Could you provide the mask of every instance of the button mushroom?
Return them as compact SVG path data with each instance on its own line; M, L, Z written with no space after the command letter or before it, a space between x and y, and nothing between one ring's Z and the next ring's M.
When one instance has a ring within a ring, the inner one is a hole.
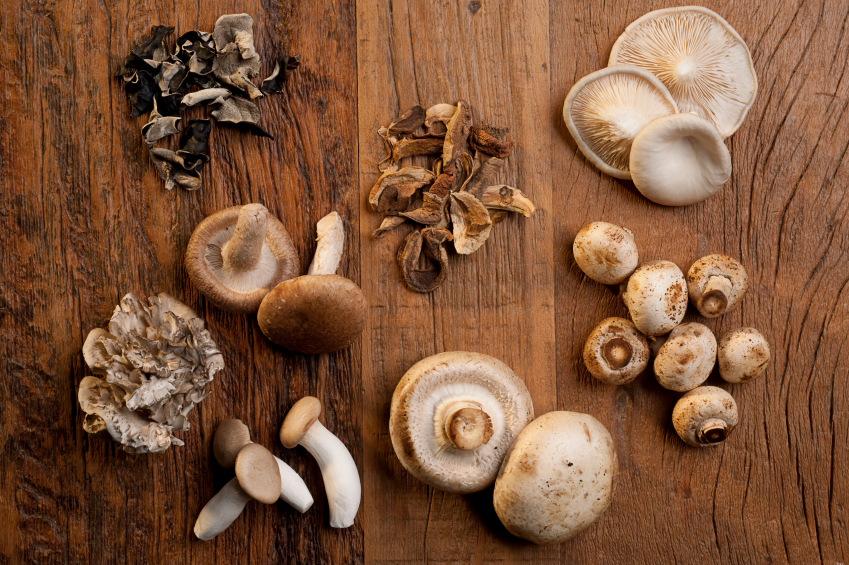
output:
M534 417L531 397L525 385L507 365L492 357L478 353L457 351L442 353L425 358L410 368L397 385L391 401L389 428L394 451L402 464L414 477L429 485L451 493L470 493L482 490L493 482L506 451L518 434Z
M330 526L336 528L346 528L352 525L359 507L361 498L361 484L356 464L344 444L318 421L322 408L318 398L308 396L301 399L292 406L281 427L279 437L284 447L291 448L301 445L310 452L319 464L328 498L330 513Z
M713 254L697 260L690 268L687 274L687 278L690 300L697 308L702 315L708 318L715 318L736 308L745 295L748 289L748 276L742 265L736 260L728 256Z
M672 421L676 431L683 441L694 447L704 447L724 442L738 423L738 415L736 403L729 393L717 387L709 386L702 386L692 390L680 398L673 409Z
M646 339L629 320L612 317L604 320L593 330L585 343L583 351L583 358L589 372L597 379L608 384L615 385L627 384L636 378L647 367L651 352Z
M687 286L682 272L674 263L662 260L643 263L629 279L622 297L638 330L647 336L660 336L669 332L682 321L687 309Z
M534 420L523 430L510 449L498 474L493 495L494 508L505 527L515 535L538 544L562 543L586 528L599 518L611 501L618 469L617 457L612 439L606 428L592 416L571 412L550 412Z
M638 253L632 232L626 228L604 222L593 222L582 228L578 233L573 244L573 251L576 262L583 272L590 278L600 283L607 285L619 284L628 278L638 266Z
M310 354L329 353L346 347L359 338L364 328L368 311L368 304L360 288L351 280L334 274L338 268L344 244L344 227L341 219L335 211L318 221L318 246L307 275L284 281L278 285L263 299L258 312L259 325L264 334L272 341L290 350Z
M265 207L259 204L250 204L223 209L208 217L197 226L190 239L186 253L185 262L190 280L210 301L223 310L241 314L251 314L257 311L263 298L280 282L297 276L299 267L298 255L286 230L280 221L270 215Z
M659 351L654 362L654 369L657 380L664 388L680 392L689 391L699 386L708 378L715 364L717 351L717 342L711 330L698 322L682 324L671 331L666 341Z
M763 374L767 367L770 359L770 347L764 336L757 330L753 328L739 328L729 332L723 336L719 343L718 352L718 360L720 376L726 381L732 383L746 383Z

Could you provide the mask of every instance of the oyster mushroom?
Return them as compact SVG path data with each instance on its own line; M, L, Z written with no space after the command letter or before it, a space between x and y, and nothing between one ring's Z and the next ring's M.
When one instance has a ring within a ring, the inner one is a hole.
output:
M618 470L618 461L611 435L603 425L590 415L571 412L550 412L534 420L522 431L509 451L498 474L493 495L494 509L505 527L513 534L537 544L560 543L569 539L596 521L611 502Z
M260 204L249 204L224 209L208 217L198 225L189 241L185 259L186 269L192 282L210 301L223 310L243 314L250 314L257 311L264 297L281 282L297 276L299 267L298 254L285 227Z
M659 383L666 389L682 392L691 390L702 384L709 376L715 364L717 352L717 342L711 330L700 323L686 323L678 326L670 332L668 338L659 351L654 362L655 375Z
M617 178L631 179L629 159L632 141L644 126L656 118L678 112L676 105L668 91L658 79L649 72L631 65L618 65L605 68L584 77L573 86L566 98L563 110L563 117L568 129L581 151L589 161L603 172Z
M509 367L495 358L479 353L458 351L437 354L423 359L410 368L397 385L391 401L389 429L395 453L405 469L422 482L439 489L454 493L470 493L482 490L493 482L508 448L521 431L534 417L531 397L524 384Z
M759 85L749 50L739 34L719 15L703 7L691 6L679 8L670 8L650 12L629 25L613 46L608 65L632 64L650 71L667 87L681 112L694 112L714 125L723 137L728 137L738 129L754 101Z
M687 278L690 301L694 304L702 315L708 318L715 318L736 308L748 290L748 276L742 265L736 260L727 256L714 254L703 257L695 262L690 268L687 274Z
M604 320L594 329L586 341L583 350L583 358L586 366L592 376L601 381L613 385L628 384L644 371L648 364L651 352L646 339L629 320L613 317Z
M732 383L746 383L763 374L769 364L770 356L770 348L766 339L757 329L749 328L740 328L730 331L721 338L718 348L718 360L720 376L726 381Z
M706 447L723 442L738 424L738 413L736 403L729 393L717 387L709 386L701 386L690 391L679 399L673 410L672 420L676 431L683 441L694 447Z
M645 263L638 268L629 279L622 297L638 330L647 336L660 336L669 332L682 321L687 309L687 286L682 272L673 262L658 260Z
M626 228L605 222L593 222L580 229L573 243L573 254L578 265L588 277L600 283L607 285L619 284L626 280L635 270L638 264L638 253L632 232Z

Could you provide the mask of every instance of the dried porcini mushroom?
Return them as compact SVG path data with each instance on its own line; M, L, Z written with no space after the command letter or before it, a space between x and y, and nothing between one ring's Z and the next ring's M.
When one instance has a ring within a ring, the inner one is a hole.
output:
M419 106L414 106L389 125L387 129L387 135L391 137L406 134L411 134L424 124L426 116L425 110Z
M509 132L509 128L500 128L484 123L481 128L475 127L471 127L470 142L471 148L501 159L506 159L512 151L515 145L515 141L505 141L506 136Z
M407 221L407 217L387 215L383 219L380 226L371 234L374 239L379 239L385 236L390 231Z
M427 228L413 232L408 235L398 252L397 260L402 276L411 290L424 293L433 291L441 285L447 275L448 261L444 243L453 239L451 232L444 228Z
M482 202L469 193L459 192L451 194L451 203L450 214L453 225L454 247L459 254L469 254L477 250L486 240L490 235L492 224L488 211Z
M430 131L436 123L440 123L446 126L457 111L457 106L444 103L437 104L427 109L424 125Z
M481 203L489 210L496 210L508 212L517 212L526 217L530 217L536 209L533 204L519 189L503 185L486 187L480 197Z
M457 102L457 111L447 125L447 132L445 137L442 158L444 167L449 167L460 154L468 152L468 139L470 132L472 121L471 107L464 99Z
M107 329L97 328L90 332L83 346L83 352L86 363L95 376L86 376L79 385L78 398L81 407L86 414L82 429L90 433L109 438L121 444L124 450L131 453L152 453L164 451L172 445L183 445L183 441L173 436L173 431L187 431L190 427L187 414L210 393L204 388L224 366L223 358L200 318L188 306L164 293L149 297L147 306L135 294L129 293L123 297L112 316Z
M252 101L241 98L234 97L218 98L212 103L220 107L210 113L215 118L217 122L235 127L244 131L247 131L253 135L273 139L273 136L258 125L258 121L260 117L260 113L258 105Z
M380 212L404 212L409 210L416 194L420 192L422 187L433 182L435 176L430 170L419 167L407 167L397 171L388 171L381 176L372 188L369 197L369 203L373 210Z
M271 75L262 81L261 91L267 94L282 92L283 86L293 71L299 67L300 63L300 54L291 56L285 55L278 57Z

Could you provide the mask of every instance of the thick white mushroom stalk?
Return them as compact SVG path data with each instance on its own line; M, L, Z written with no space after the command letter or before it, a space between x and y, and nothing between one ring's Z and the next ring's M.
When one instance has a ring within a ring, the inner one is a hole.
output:
M237 478L233 478L207 503L201 511L194 526L194 534L200 539L205 541L213 538L222 532L237 519L251 498L241 487Z
M280 498L301 513L305 513L313 504L314 500L306 485L300 476L287 464L275 456L276 461L280 470L281 480L281 489Z
M318 275L335 274L339 267L344 246L344 222L335 210L323 218L317 224L317 248L312 262L308 270L308 275Z
M330 513L330 526L336 528L346 528L352 526L360 504L362 489L356 464L346 447L337 437L326 429L320 422L316 421L308 429L299 443L311 453L319 464L328 498Z

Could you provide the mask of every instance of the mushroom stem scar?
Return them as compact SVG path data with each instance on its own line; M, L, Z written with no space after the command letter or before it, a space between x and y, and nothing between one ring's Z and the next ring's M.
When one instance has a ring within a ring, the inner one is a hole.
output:
M464 402L460 401L450 404L445 411L446 415L444 425L446 437L457 448L468 451L476 449L490 440L493 434L493 426L489 416L477 402Z
M698 432L697 437L700 442L708 444L718 443L723 441L727 438L728 432L728 427L725 421L719 418L712 418L703 422L701 427Z
M698 309L707 316L715 317L724 313L728 305L728 297L732 291L732 284L729 278L719 275L710 277L705 286L704 292L698 303Z
M280 498L301 513L305 513L313 504L314 500L302 478L289 466L279 458L275 457L277 463L280 471L281 481L281 489Z
M222 257L225 267L239 271L249 270L259 262L265 237L268 220L267 210L261 205L256 204L244 205L239 212L237 223L231 238L222 249Z
M194 526L194 533L200 539L205 541L213 538L226 529L242 512L247 503L252 499L241 487L237 478L233 478L207 503L201 511Z
M336 528L344 528L352 526L361 501L361 485L356 465L346 446L333 434L326 429L320 422L316 421L308 429L299 443L311 453L319 464L328 498L330 513L330 526Z
M309 268L308 275L318 275L335 274L339 266L344 246L345 233L343 221L335 210L323 218L317 224L317 249Z

